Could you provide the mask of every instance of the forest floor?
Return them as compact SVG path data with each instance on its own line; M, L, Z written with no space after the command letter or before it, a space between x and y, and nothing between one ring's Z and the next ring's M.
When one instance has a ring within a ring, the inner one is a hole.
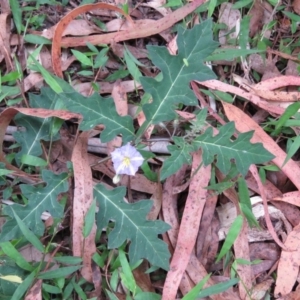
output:
M137 299L162 300L227 299L299 299L300 233L300 135L300 65L300 1L262 0L227 1L223 0L154 0L139 2L128 0L110 0L104 3L91 0L38 0L34 1L2 0L0 19L0 179L1 201L0 234L0 298L17 300L60 299Z

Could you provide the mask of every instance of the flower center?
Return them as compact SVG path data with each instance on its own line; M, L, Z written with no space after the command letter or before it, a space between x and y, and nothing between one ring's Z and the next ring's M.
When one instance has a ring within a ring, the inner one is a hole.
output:
M123 159L123 163L127 168L130 164L130 158L126 156L125 155Z

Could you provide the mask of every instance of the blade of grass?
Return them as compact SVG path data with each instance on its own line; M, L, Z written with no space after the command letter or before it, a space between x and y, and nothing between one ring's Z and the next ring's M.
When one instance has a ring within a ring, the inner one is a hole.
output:
M232 224L227 235L223 245L219 254L217 258L216 263L218 263L225 254L229 251L240 232L243 224L243 217L240 215L236 217L236 218Z
M288 151L287 155L282 166L283 167L292 156L297 152L300 147L300 136L297 136L294 140L294 141L290 147Z
M200 298L209 297L209 296L218 294L227 290L234 285L236 285L239 281L239 279L235 278L228 280L228 281L216 284L208 288L204 289L198 294L197 298Z
M21 231L26 239L37 249L43 253L44 251L45 250L43 245L35 234L31 231L29 229L26 225L15 212L13 208L10 205L10 209L11 209L13 213L17 223Z
M27 276L25 280L21 283L15 291L11 299L12 300L18 300L22 299L22 297L27 291L33 282L34 280L36 271L34 271L29 275Z
M38 277L40 279L52 279L65 277L75 272L81 268L82 267L80 264L79 266L75 266L63 267L58 269L52 270L39 274Z
M16 249L10 242L4 242L0 244L0 246L1 250L9 257L21 268L28 271L33 271L34 268L29 264L26 260Z
M17 0L9 0L10 5L13 16L14 22L15 23L18 34L21 34L22 24L22 9L20 8L19 1Z
M183 300L192 300L197 299L198 294L199 294L203 287L209 279L211 276L211 274L207 274L197 285L190 290L190 292L185 295L182 299Z

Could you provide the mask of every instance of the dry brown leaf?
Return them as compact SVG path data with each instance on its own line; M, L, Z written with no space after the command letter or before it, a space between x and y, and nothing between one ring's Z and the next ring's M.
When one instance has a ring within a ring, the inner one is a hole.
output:
M285 245L291 251L282 251L278 266L277 273L276 285L275 290L275 296L283 296L287 295L291 292L294 285L297 279L299 273L300 259L300 227L298 224L288 236L286 240Z
M139 59L144 58L148 58L149 56L147 49L140 48L128 45L126 45L126 47L131 53L135 58ZM124 55L125 46L121 44L117 43L112 43L111 46L112 51L113 49L114 54L118 56L119 57L123 57ZM136 85L140 86L137 82ZM124 82L123 80L122 82Z
M129 24L122 19L115 19L106 23L106 26L107 32L122 31L127 30L131 28L130 24Z
M247 92L239 88L232 85L227 84L217 80L211 80L202 82L195 81L195 82L208 88L215 90L232 93L248 100L252 103L265 110L278 115L282 115L284 113L285 109L275 104L273 105L267 101L263 99L252 93Z
M130 80L126 81L122 81L121 84L120 84L126 93L134 91L136 89L140 89L143 87L139 84L136 84L134 80ZM104 94L111 94L114 86L114 84L106 82L96 82L100 90L99 93ZM74 89L83 95L88 95L91 88L92 88L91 83L79 83L81 84L76 84L74 85Z
M276 91L262 90L254 88L253 87L253 92L258 96L269 101L286 102L295 102L300 100L300 92L290 92Z
M145 292L155 292L155 289L153 288L151 280L149 274L146 274L147 269L149 269L149 265L147 261L144 260L139 266L139 267L133 270L133 275L135 279L138 286Z
M248 239L248 225L246 221L244 220L242 228L239 234L234 243L234 247L235 257L237 259L242 259L248 261L250 261L250 253ZM246 264L238 264L236 269L238 276L241 280L239 284L238 283L239 290L239 294L242 299L249 299L248 296L248 291L252 289L252 280L253 278L251 266Z
M158 184L158 183L151 181L144 176L144 175L137 173L136 175L131 178L131 183L130 181L131 187L132 189L138 191L145 193L151 194L155 194L155 192L159 189ZM124 177L120 180L121 185L126 185L125 182L126 178Z
M266 180L264 184L264 188L266 193L267 200L269 201L286 216L287 220L294 226L298 225L300 222L300 211L295 209L295 207L291 204L289 204L289 200L285 201L283 198L283 195L279 189L270 182L271 181ZM257 184L253 177L254 176L247 176L246 180L248 188L255 192L259 195L259 189ZM271 201L274 199L276 201Z
M89 294L89 298L91 298L95 297L100 300L102 299L102 275L100 270L97 264L93 261L92 264L92 269L93 275L92 273L93 283L95 288L94 291Z
M250 17L250 22L249 27L250 31L249 33L250 37L252 37L261 29L263 25L262 21L263 21L264 12L264 8L261 2L263 1L255 0L253 5L248 14Z
M171 192L173 187L179 185L182 181L185 176L187 166L184 166L175 174L167 178L164 184L163 189L163 199L162 208L164 219L164 221L171 225L172 228L167 232L170 242L166 241L171 249L173 249L177 242L179 227L177 204L177 197L179 196ZM206 275L207 277L207 272L203 266L196 257L194 253L191 253L189 262L187 266L186 271L183 276L180 285L180 289L183 295L189 292L193 285L199 283ZM241 299L228 290L226 292L216 295L212 295L211 298L215 300L230 300ZM216 283L210 278L205 286L208 287L213 285ZM192 279L192 283L190 279Z
M84 38L63 38L61 42L61 46L66 47L85 46L87 42L89 42L95 45L100 44L109 44L113 41L116 42L139 38L148 36L160 33L165 30L169 28L192 12L198 7L203 4L206 0L196 0L191 2L159 20L142 20L143 24L142 26L138 19L137 26L133 29L127 30L122 32L110 33L104 35L100 35L88 36Z
M268 90L272 91L273 90L278 89L289 86L296 86L300 84L300 78L297 76L287 76L281 75L283 76L280 76L268 79L258 83L257 84L253 86L256 90Z
M178 236L179 226L178 214L177 205L177 201L178 195L175 195L171 192L174 185L178 184L178 182L184 178L186 170L186 166L183 166L178 172L171 176L167 178L163 186L163 195L162 210L164 218L164 221L171 225L171 229L167 233L170 242L166 241L169 245L170 250L175 248L175 247ZM192 287L193 287L187 275L185 273L179 286L183 295L189 292Z
M84 223L84 219L93 201L93 180L87 152L87 144L89 136L89 132L82 132L79 136L74 146L72 157L72 161L74 170L74 181L75 186L74 191L73 207L72 236L72 241L73 255L76 256L82 257L83 261L83 267L81 271L82 276L88 281L92 282L93 278L92 261L92 257L96 250L95 240L96 230L96 226L95 223L88 237L84 238L83 233Z
M29 290L24 299L27 300L42 300L42 280L40 279L35 282L35 283Z
M121 116L125 116L128 115L128 109L127 94L122 84L121 85L121 80L117 80L114 84L113 86L112 93L111 95L114 100L115 105L117 113Z
M293 0L293 5L292 3L294 11L299 15L300 15L300 0Z
M78 19L76 20L72 20L67 26L62 35L63 36L71 35L72 36L84 36L88 35L102 32L102 31L99 27L84 19ZM56 25L44 30L42 31L44 32L33 32L33 34L39 34L44 37L49 39L53 38L56 26Z
M37 88L41 88L43 85L43 76L39 73L30 73L24 80L24 91L26 92L30 89L34 87Z
M167 48L170 54L172 55L176 55L177 53L178 48L177 43L177 34L176 36L172 38L172 39L168 44Z
M221 45L227 45L227 39L236 39L237 37L238 32L234 31L233 33L231 30L236 27L237 23L239 23L241 19L241 14L240 10L232 8L233 4L228 2L221 4L219 14L219 23L223 23L227 26L227 30L223 30L223 29L219 31L219 41ZM230 34L228 35L229 32L231 32Z
M203 261L208 259L207 258L208 251L212 252L211 251L211 244L216 242L215 238L213 238L212 233L210 231L213 220L215 210L217 201L218 201L218 197L217 195L210 192L207 198L200 224L198 235L196 247L196 255L201 262L206 266L206 262ZM217 242L219 242L218 236L217 238Z
M3 0L0 2L1 8L1 13L5 13L10 14L11 12L9 0Z
M137 118L138 123L141 128L142 124L146 121L146 119L145 115L143 111L142 111L138 113ZM144 133L144 135L146 139L150 139L152 132L154 128L154 125L150 125L146 130Z
M277 59L271 59L273 55L269 55L267 59L263 59L263 58L260 54L254 53L256 54L251 54L249 57L249 63L251 68L257 72L261 74L263 74L262 80L267 80L267 79L276 77L281 76L281 74L276 65L277 61Z
M202 213L207 195L207 189L202 188L208 185L210 178L210 170L211 166L203 167L194 174L194 173L201 164L202 158L201 152L199 151L193 154L192 172L191 170L192 178L190 184L189 193L186 202L180 226L176 245L170 266L170 271L168 272L164 286L162 300L172 300L176 298L176 294L183 275L189 262L191 254L195 244L197 235L199 228Z
M13 66L11 60L10 41L9 42L10 36L10 25L11 21L10 14L8 13L3 13L3 11L0 15L0 51L2 55L5 59L6 67L7 72L10 72L13 68Z
M265 296L267 291L269 290L271 286L274 282L275 281L271 278L270 278L256 285L251 292L251 299L254 300L259 300L264 299Z
M165 7L166 1L164 0L153 0L145 3L141 3L142 7L143 6L151 7L155 9L164 16L170 15L169 14L172 12L171 8L167 7Z
M295 191L293 192L289 192L282 195L282 197L275 197L271 200L282 201L300 207L300 193L299 191Z
M157 188L151 196L150 199L153 200L153 205L150 211L147 216L147 219L152 220L156 220L158 217L161 210L162 204L162 186L160 182L157 182Z
M115 6L105 3L98 3L94 4L87 4L76 8L71 11L60 20L56 26L53 37L52 46L52 64L54 72L58 77L63 77L60 60L61 54L61 41L63 33L70 22L76 18L79 15L83 13L97 9L105 9L115 11L123 15L129 23L134 24L133 21L129 15L125 14L123 10Z
M299 284L296 290L297 291L294 291L283 297L278 298L277 300L300 300L299 286Z
M267 226L268 229L275 242L282 248L286 250L288 249L285 246L278 237L275 230L272 222L271 221L267 203L267 199L264 187L261 181L261 179L258 173L258 171L256 165L251 165L249 170L255 179L258 185L261 197L263 201L264 212L265 214L265 219Z

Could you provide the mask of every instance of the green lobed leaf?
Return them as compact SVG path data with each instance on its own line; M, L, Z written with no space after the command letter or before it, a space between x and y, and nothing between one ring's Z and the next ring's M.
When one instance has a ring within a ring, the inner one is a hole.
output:
M25 273L22 269L18 268L10 258L2 256L2 261L3 263L5 258L5 264L2 263L0 266L0 274L3 276L15 275L21 277L23 280L25 277ZM8 281L0 278L0 299L7 300L11 300L12 296L20 284L13 282Z
M83 115L83 120L80 124L79 129L84 131L92 129L95 125L103 124L105 127L100 137L102 142L107 142L111 140L119 134L122 134L123 142L126 143L132 140L134 136L133 120L130 116L126 116L122 117L116 111L115 105L111 97L107 98L102 98L99 94L95 93L90 97L87 98L78 93L74 91L69 93L63 93L59 95L63 101L66 107L69 111L79 113Z
M117 114L114 103L112 98L104 98L95 92L91 97L86 98L74 90L73 88L57 79L59 84L62 85L64 93L57 94L49 88L42 88L40 96L31 94L30 96L40 103L44 103L61 101L64 106L64 108L72 112L78 113L83 116L83 120L80 124L79 129L84 131L92 129L95 126L101 124L105 125L105 128L101 134L101 142L107 142L111 140L119 134L122 134L124 144L125 143L131 141L134 135L133 119L129 116L122 117Z
M169 225L159 220L153 221L147 220L147 215L150 210L152 205L152 201L146 200L133 203L125 203L123 199L127 190L123 187L119 187L112 190L107 190L103 185L99 184L94 187L94 196L98 202L100 208L96 218L98 228L102 228L107 226L108 222L112 221L115 222L114 228L108 236L108 246L110 249L119 247L127 240L131 241L129 248L129 259L132 264L136 263L140 258L145 258L152 264L168 270L170 254L167 245L156 235L163 233L169 229Z
M39 157L34 156L26 154L23 154L21 158L21 163L24 164L37 167L44 167L48 165L47 161Z
M175 173L182 167L182 165L186 164L190 165L192 161L191 154L190 154L193 150L192 146L187 143L183 138L175 137L174 138L175 145L170 145L169 144L168 149L170 152L171 156L166 159L163 164L160 175L160 180L163 180Z
M0 243L21 237L22 233L14 217L13 210L27 227L35 234L39 236L42 236L44 232L44 224L41 218L43 212L47 211L55 218L61 218L63 215L63 205L58 202L58 195L68 190L68 174L64 173L57 175L47 170L42 170L42 177L45 183L46 181L46 186L33 186L24 184L20 185L22 195L28 199L28 204L24 206L19 204L14 204L3 209L3 213L10 217L3 226L0 235Z
M53 124L53 118L40 118L24 115L20 113L15 116L14 120L17 125L21 128L26 128L20 130L13 133L14 138L21 145L21 150L17 153L15 158L17 163L20 164L23 155L35 156L37 157L42 154L41 140L45 141L56 140L59 138L59 135L51 135ZM49 88L42 88L42 94L40 95L29 94L30 103L30 107L35 108L54 109L56 104L59 100L58 95L53 91ZM49 96L46 98L41 95L45 93Z
M209 165L215 160L215 156L217 156L217 160L216 165L222 173L227 174L231 166L231 160L235 161L238 171L244 176L245 176L251 164L257 164L266 162L274 158L274 155L266 150L261 143L251 143L250 140L252 138L253 132L240 133L236 140L231 141L231 138L234 133L235 128L233 122L230 122L220 128L217 135L213 136L212 128L208 128L205 133L197 137L191 144L198 148L202 148L203 152L203 161L205 165Z
M150 93L153 99L151 103L143 105L143 108L146 118L147 125L157 123L174 119L176 115L174 111L175 106L181 103L187 105L197 105L197 100L189 85L190 81L194 80L198 80L202 81L212 79L216 77L214 73L209 68L203 64L204 59L216 49L218 43L212 40L212 20L207 20L189 30L179 27L177 40L178 48L178 55L170 55L166 47L152 46L147 47L151 60L161 71L163 75L163 79L159 82L153 78L143 77L140 80L146 93Z

